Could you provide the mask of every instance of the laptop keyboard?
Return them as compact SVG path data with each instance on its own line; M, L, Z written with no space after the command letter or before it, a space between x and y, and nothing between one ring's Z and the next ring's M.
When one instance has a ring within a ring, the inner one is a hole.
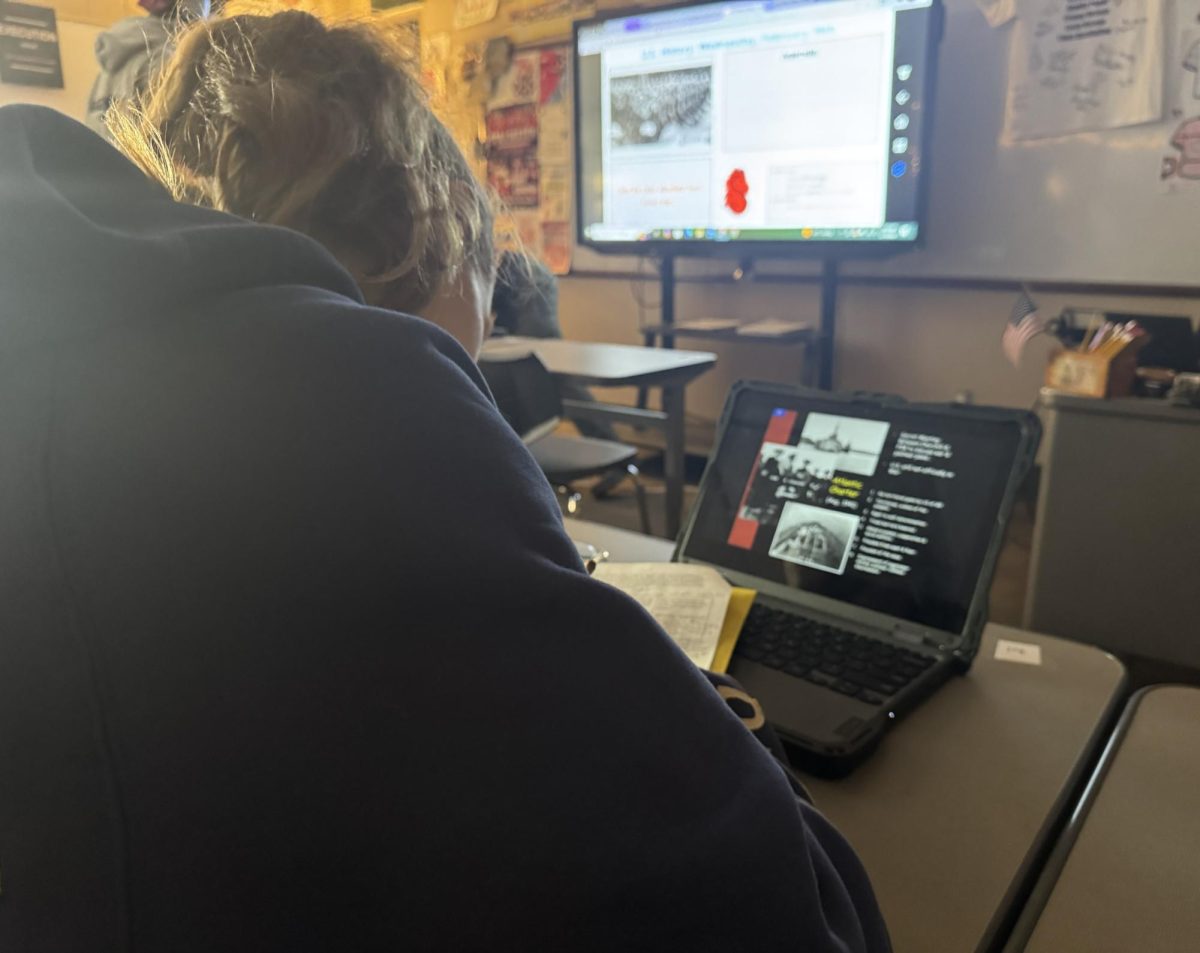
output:
M736 656L795 676L874 705L880 705L903 689L934 663L933 658L872 638L759 604L752 607L736 647Z

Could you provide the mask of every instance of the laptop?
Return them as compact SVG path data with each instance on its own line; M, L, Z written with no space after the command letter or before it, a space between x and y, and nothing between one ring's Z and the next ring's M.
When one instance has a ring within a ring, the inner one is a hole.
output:
M889 397L835 394L765 383L741 382L734 386L722 414L715 452L701 482L698 499L675 550L674 561L713 565L733 584L758 590L729 670L762 705L765 714L801 767L827 775L845 774L872 751L890 725L952 675L966 672L975 656L986 620L989 588L1017 489L1033 462L1042 429L1036 416L1028 411L958 405L920 405Z

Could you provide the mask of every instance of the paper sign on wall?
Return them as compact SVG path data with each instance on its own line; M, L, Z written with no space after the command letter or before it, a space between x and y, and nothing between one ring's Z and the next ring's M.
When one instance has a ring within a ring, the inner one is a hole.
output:
M1170 124L1161 165L1161 177L1165 191L1169 193L1200 188L1200 27L1182 31L1167 67L1167 89L1170 96Z
M539 100L541 79L539 54L535 52L519 52L513 58L508 70L498 80L488 100L489 109L510 105L530 103L537 104Z
M595 0L536 0L532 3L510 9L509 18L513 24L532 23L563 18L584 19L591 17L595 11Z
M1034 0L1017 20L1010 57L1006 135L1012 139L1034 139L1134 125L1163 118L1163 0Z
M544 221L568 222L571 214L570 204L571 198L571 170L568 165L541 165L541 197L540 206L541 216Z
M457 0L453 24L454 30L461 30L487 23L495 18L499 7L499 0Z
M572 246L569 222L542 222L541 227L541 247L540 252L543 260L552 273L559 275L566 274L570 271Z
M450 62L450 34L442 33L421 38L421 81L435 102L441 102L447 94L447 73Z
M50 8L10 2L0 0L0 82L12 84L64 89L55 11Z

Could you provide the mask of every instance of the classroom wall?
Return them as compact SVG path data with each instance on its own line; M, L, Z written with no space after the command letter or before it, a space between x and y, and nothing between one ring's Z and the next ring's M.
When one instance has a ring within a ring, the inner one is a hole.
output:
M1016 293L955 288L847 286L840 293L835 384L839 388L895 392L910 399L949 400L968 393L976 402L1022 407L1034 405L1052 343L1047 338L1033 341L1020 368L1013 369L1000 352L999 339ZM610 264L585 254L577 264L588 274L560 280L561 320L568 338L640 344L639 312L652 322L658 317L654 307L638 308L638 299L653 306L658 292L656 281L630 282L626 277L596 278L595 271ZM747 321L774 316L817 321L819 301L816 285L763 282L689 284L685 279L677 286L677 319L717 316ZM679 346L718 352L719 365L689 388L689 413L712 421L717 417L730 384L741 376L796 381L803 363L800 348L680 339ZM1200 300L1104 295L1036 296L1049 317L1066 306L1167 314L1200 315ZM566 17L507 31L519 46L567 38L571 29ZM455 0L426 0L420 12L423 35L452 30ZM478 42L503 31L504 10L533 3L537 0L501 0L501 14L495 22L453 34L453 43ZM637 4L618 0L598 0L599 9L656 5L657 0ZM457 108L482 112L479 104L459 102ZM453 124L473 131L478 118ZM763 267L788 269L788 265L769 264Z
M1052 342L1047 338L1035 339L1027 349L1021 367L1014 369L1001 354L999 338L1015 298L1009 292L849 286L842 288L839 299L835 386L841 389L891 392L913 400L949 401L967 392L977 402L1027 408L1035 402ZM765 317L795 317L816 322L819 299L816 285L754 282L740 284L679 284L676 300L677 318L720 316L747 321ZM640 343L638 306L633 282L618 279L567 277L560 284L560 311L566 336L581 340ZM718 366L688 388L688 413L715 421L731 382L744 377L781 381L798 381L803 353L797 346L756 345L679 339L678 346L718 353ZM1066 306L1152 313L1198 316L1200 301L1163 297L1037 295L1045 313L1053 316ZM658 290L655 282L638 282L638 293L647 304L656 304ZM652 319L658 314L653 307L643 312ZM632 400L632 391L618 396Z

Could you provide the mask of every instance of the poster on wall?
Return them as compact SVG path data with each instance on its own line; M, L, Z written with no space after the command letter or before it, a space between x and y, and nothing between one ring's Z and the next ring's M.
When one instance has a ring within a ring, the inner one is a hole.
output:
M499 0L457 0L455 7L453 26L454 30L463 30L489 22L496 17L499 7Z
M489 99L489 105L493 108L517 104L538 103L539 95L539 55L535 52L518 52L512 59L509 67L496 83Z
M595 14L596 6L594 0L536 0L509 9L509 21L514 24L534 23L566 18L573 19L587 19Z
M507 206L513 209L538 208L539 202L538 124L536 107L530 103L490 110L486 117L488 182Z
M511 211L506 221L523 250L540 258L557 275L569 273L573 248L571 223L573 199L570 46L558 45L519 51L513 58L508 71L500 77L490 98L486 120L488 181Z
M1168 63L1168 90L1174 94L1171 112L1172 123L1167 138L1167 146L1162 162L1161 176L1169 191L1200 187L1200 28L1182 32L1176 62Z
M0 0L0 83L56 88L64 87L55 13L54 9Z
M540 173L540 196L539 209L543 222L566 222L570 221L571 203L571 171L569 166L554 164L541 164Z
M1200 0L1178 0L1175 11L1177 21L1174 29L1168 29L1166 84L1168 99L1168 121L1160 170L1160 178L1166 193L1200 190Z
M554 274L561 275L569 273L572 253L571 227L573 183L571 124L571 49L568 45L543 48L538 54L539 151L542 188L540 210L541 226L540 235L542 259Z
M1087 131L1112 129L1160 120L1163 116L1164 0L1033 0L1028 16L1022 7L1011 46L1006 134L1012 140L1047 138Z
M539 156L543 164L569 164L571 160L570 147L571 106L567 96L569 62L565 47L542 50L539 59Z
M569 222L542 222L541 227L541 258L554 275L565 275L570 271L572 246Z
M442 104L447 94L447 77L450 61L451 39L449 33L441 33L426 37L422 37L420 58L422 83L432 98L435 105Z
M376 12L378 21L388 31L404 53L420 69L423 48L421 40L420 19L421 5L403 0L372 0L372 10Z

